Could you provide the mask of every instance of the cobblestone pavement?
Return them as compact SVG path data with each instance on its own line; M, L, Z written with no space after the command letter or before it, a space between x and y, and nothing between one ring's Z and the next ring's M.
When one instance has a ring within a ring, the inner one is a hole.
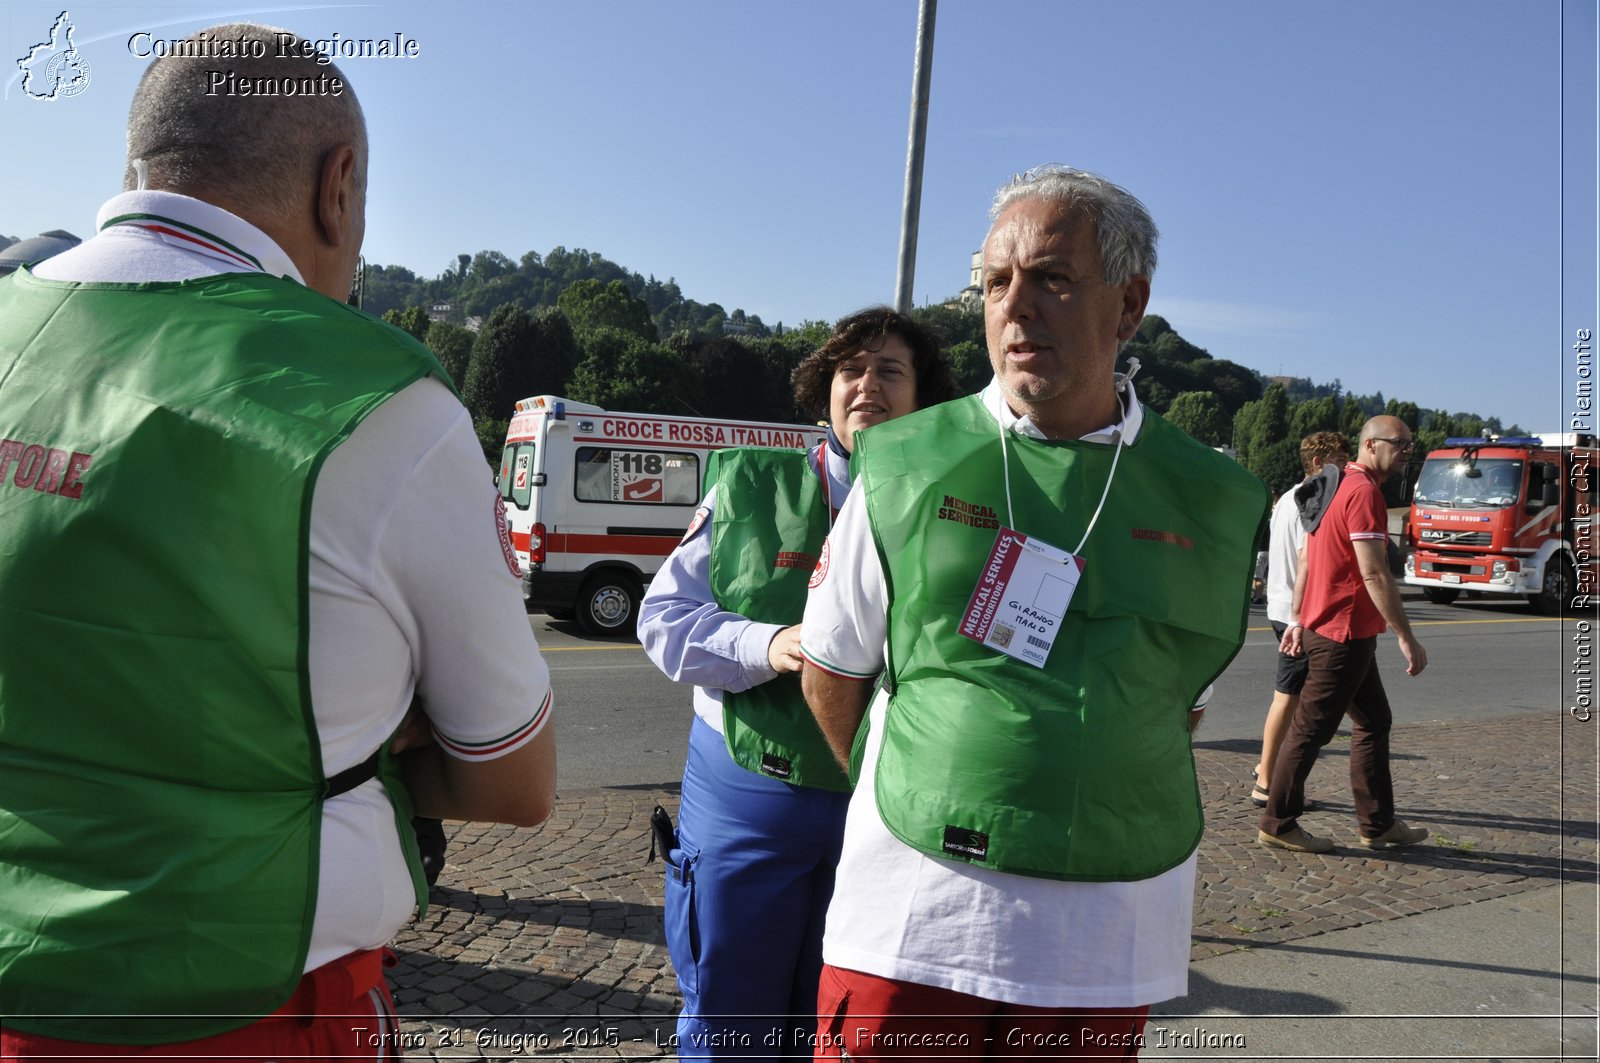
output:
M644 786L563 793L549 822L534 830L457 824L430 911L395 941L400 963L391 975L404 1022L401 1039L411 1059L619 1058L669 1056L678 998L661 928L662 866L649 860L648 816L657 803L676 813L676 789ZM1246 797L1259 743L1197 741L1197 761L1209 823L1200 850L1192 960L1551 886L1565 876L1595 878L1596 731L1551 712L1480 722L1399 725L1392 735L1392 760L1400 816L1434 832L1428 844L1380 854L1358 847L1345 770L1347 743L1343 734L1325 749L1307 787L1324 809L1304 817L1307 826L1339 844L1333 854L1302 856L1256 845L1256 811Z

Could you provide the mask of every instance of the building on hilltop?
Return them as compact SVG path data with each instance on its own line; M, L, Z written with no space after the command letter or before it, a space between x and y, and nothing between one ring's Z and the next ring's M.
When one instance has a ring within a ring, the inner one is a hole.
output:
M982 298L981 284L982 270L982 253L980 249L972 253L969 264L970 276L969 285L959 292L956 301L968 308L975 308L981 304Z

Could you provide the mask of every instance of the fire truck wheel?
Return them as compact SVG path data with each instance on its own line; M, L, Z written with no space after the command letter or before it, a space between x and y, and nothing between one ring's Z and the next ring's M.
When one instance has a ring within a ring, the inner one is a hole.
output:
M1529 598L1534 610L1544 615L1560 615L1572 580L1570 564L1564 557L1553 558L1546 564L1542 581L1541 592Z
M585 630L594 635L626 635L633 630L641 594L639 587L630 577L616 573L601 573L590 578L583 586L576 604L577 619Z
M1428 587L1423 589L1424 598L1431 603L1441 605L1449 605L1456 601L1462 592L1458 589L1452 588L1438 588Z

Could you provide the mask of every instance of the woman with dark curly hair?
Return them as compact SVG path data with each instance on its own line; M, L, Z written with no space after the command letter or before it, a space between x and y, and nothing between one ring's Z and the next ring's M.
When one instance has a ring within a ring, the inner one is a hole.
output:
M665 921L669 948L685 1003L677 1028L678 1057L808 1055L821 962L822 928L841 842L849 785L801 696L799 637L807 580L850 485L849 460L856 432L955 396L950 373L936 336L907 316L878 306L840 320L831 337L793 372L796 404L829 424L827 441L811 451L746 448L719 451L708 475L710 487L684 539L656 575L640 607L638 634L649 657L672 679L695 683L694 710L675 845L668 854Z

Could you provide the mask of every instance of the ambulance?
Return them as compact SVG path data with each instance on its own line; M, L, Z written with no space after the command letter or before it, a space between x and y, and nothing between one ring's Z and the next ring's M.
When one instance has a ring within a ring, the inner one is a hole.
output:
M519 401L510 422L497 481L528 608L562 620L576 619L587 632L600 635L627 634L633 627L643 590L685 533L704 494L707 457L713 450L739 446L807 448L825 439L824 429L814 425L781 424L640 413L620 413L557 396L541 395Z

